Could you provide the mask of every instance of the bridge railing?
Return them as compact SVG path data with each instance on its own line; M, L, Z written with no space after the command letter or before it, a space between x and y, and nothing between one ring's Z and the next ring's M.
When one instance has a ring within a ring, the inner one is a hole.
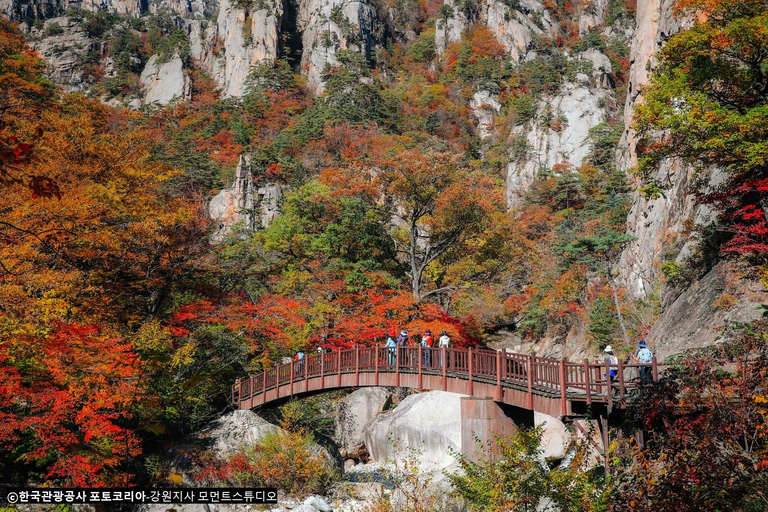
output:
M618 375L612 379L611 391L606 377L608 369L604 363L586 361L579 363L531 355L497 351L483 348L475 349L455 348L445 349L425 347L359 347L354 349L341 350L308 355L302 360L276 366L246 379L239 379L232 388L232 401L237 402L291 382L332 374L370 372L398 372L444 373L453 377L473 379L493 379L500 383L526 387L531 391L562 395L564 402L567 395L582 394L588 404L593 400L611 403L614 395L623 400L629 391L640 386L640 368L650 367L652 380L658 379L658 367L655 356L652 363L619 363L614 367Z

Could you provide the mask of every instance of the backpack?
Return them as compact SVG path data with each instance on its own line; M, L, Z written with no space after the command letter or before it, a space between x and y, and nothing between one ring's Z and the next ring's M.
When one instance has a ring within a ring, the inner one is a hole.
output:
M617 376L617 369L613 366L618 364L618 359L614 354L613 356L612 354L608 356L609 360L610 376L613 377Z
M652 361L652 355L651 351L647 348L641 348L637 353L637 357L639 362L642 363L651 363Z
M429 347L433 347L434 341L433 343L433 339L431 336L427 336L427 337L423 339L424 343L424 346Z

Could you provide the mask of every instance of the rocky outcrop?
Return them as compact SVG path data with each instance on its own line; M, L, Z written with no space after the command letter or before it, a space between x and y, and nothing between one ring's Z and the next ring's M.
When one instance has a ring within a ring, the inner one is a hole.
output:
M436 23L435 34L435 42L436 52L439 56L443 54L448 45L460 41L463 30L470 24L466 14L457 1L453 0L445 0L444 4L445 8L443 10L447 15L438 19Z
M589 152L587 140L590 129L606 121L607 117L604 105L610 93L600 89L595 90L583 85L570 83L563 86L560 93L553 98L548 98L541 101L536 118L529 123L526 138L529 149L527 158L509 163L507 170L507 201L510 208L515 207L522 196L536 178L541 169L551 169L557 164L565 163L580 166ZM523 126L518 128L511 136L518 137L525 133Z
M242 155L237 165L235 181L231 187L222 190L212 198L209 204L209 216L213 221L218 223L218 228L211 239L214 244L224 241L236 229L246 233L255 231L261 228L266 228L279 213L279 202L282 195L282 189L279 185L268 183L257 187L252 173L250 156Z
M195 436L199 440L203 443L206 448L220 456L224 456L232 452L240 450L244 446L253 445L266 435L277 433L280 429L275 425L268 422L250 410L236 410L217 419L212 422Z
M30 32L31 39L30 48L46 61L49 67L47 73L48 77L69 92L81 90L85 84L85 73L83 63L87 58L89 53L101 55L101 45L90 40L81 26L66 17L48 19L41 30L33 28ZM54 28L57 27L55 31L60 33L54 34Z
M30 0L26 1L12 0L0 0L0 14L4 15L13 21L19 21L33 19L46 19L60 16L70 9L80 9L93 12L101 10L105 10L119 14L138 17L147 10L143 0Z
M491 139L495 132L495 121L501 109L501 105L497 97L486 90L476 92L470 100L470 106L478 124L477 132L479 137L483 140Z
M554 25L543 4L535 0L522 0L515 2L506 2L502 0L487 0L484 4L481 16L489 30L495 34L500 43L510 51L510 57L514 62L518 62L526 56L529 46L534 36L550 32ZM517 4L517 9L511 9L508 4Z
M214 77L221 85L223 96L242 96L245 91L246 78L252 66L263 61L274 61L278 55L281 19L284 13L281 0L266 0L253 3L249 9L241 8L229 0L222 0L216 27L208 33L207 38L212 46L222 46L212 51L220 52L218 58L207 59Z
M357 390L346 397L339 403L335 420L335 440L343 457L360 458L365 452L365 444L364 431L369 426L376 416L388 408L392 402L392 392L384 388L372 387Z
M241 156L236 171L236 178L231 188L224 189L211 199L209 206L209 216L213 221L218 223L218 228L212 237L212 241L218 243L226 239L236 227L246 232L251 232L255 230L254 201L255 191L251 171L250 156Z
M760 318L761 312L758 305L768 303L768 295L763 284L755 279L751 279L732 264L725 262L720 262L702 277L691 283L685 283L685 289L671 289L669 294L676 294L669 298L661 316L654 325L646 338L659 361L663 361L669 356L687 350L716 343L726 334L723 328L726 322L747 322Z
M373 461L381 462L401 458L407 451L412 450L416 453L418 461L427 468L444 468L454 463L455 459L449 453L449 448L461 452L461 415L460 400L463 395L439 391L433 391L409 396L393 410L381 414L364 430L365 446Z
M359 51L369 57L374 44L374 36L378 22L376 11L367 0L299 0L297 21L298 29L302 34L303 50L301 60L301 72L306 76L308 87L316 94L320 94L324 89L322 75L326 67L340 64L335 53L340 49Z
M185 100L190 98L190 83L180 56L175 54L166 62L160 62L158 55L153 55L147 63L141 75L140 80L145 93L144 102L148 104L156 103L164 106L176 99Z
M686 241L696 221L703 222L709 218L709 209L697 204L690 188L693 170L676 158L664 162L651 178L657 180L667 188L663 194L654 198L646 198L638 192L634 193L631 211L627 220L628 232L636 237L623 251L618 268L623 281L633 297L646 298L652 293L658 292L660 277L659 266L664 260L675 259L682 243ZM638 3L636 17L637 25L631 47L628 92L624 112L625 128L619 147L618 162L619 168L630 169L637 165L636 135L631 126L635 105L642 101L642 88L648 83L652 70L657 65L656 54L667 38L689 24L688 20L682 20L673 14L673 0L652 0ZM720 178L715 171L710 178L715 182ZM634 182L635 188L641 185L638 180Z

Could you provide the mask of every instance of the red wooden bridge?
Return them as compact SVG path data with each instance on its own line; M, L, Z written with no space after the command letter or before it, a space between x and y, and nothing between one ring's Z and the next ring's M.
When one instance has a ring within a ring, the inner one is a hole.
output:
M555 416L583 416L591 404L604 404L611 410L615 403L622 408L633 389L640 386L639 372L641 367L650 367L653 380L658 379L658 366L655 356L651 364L625 364L620 361L615 368L618 374L613 380L613 393L606 381L606 365L585 360L581 363L485 349L402 347L393 348L379 347L373 348L357 348L310 355L299 361L293 361L238 381L232 388L232 400L241 409L249 409L286 398L327 390L373 386L388 386L447 391L477 397L491 397L495 401Z

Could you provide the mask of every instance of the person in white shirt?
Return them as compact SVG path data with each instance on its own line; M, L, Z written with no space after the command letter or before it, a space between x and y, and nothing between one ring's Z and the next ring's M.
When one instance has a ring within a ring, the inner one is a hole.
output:
M441 337L439 339L438 348L446 348L446 349L450 347L450 339L446 331L444 330L443 329ZM441 349L441 366L443 366L445 362L444 360L443 362L443 353Z

